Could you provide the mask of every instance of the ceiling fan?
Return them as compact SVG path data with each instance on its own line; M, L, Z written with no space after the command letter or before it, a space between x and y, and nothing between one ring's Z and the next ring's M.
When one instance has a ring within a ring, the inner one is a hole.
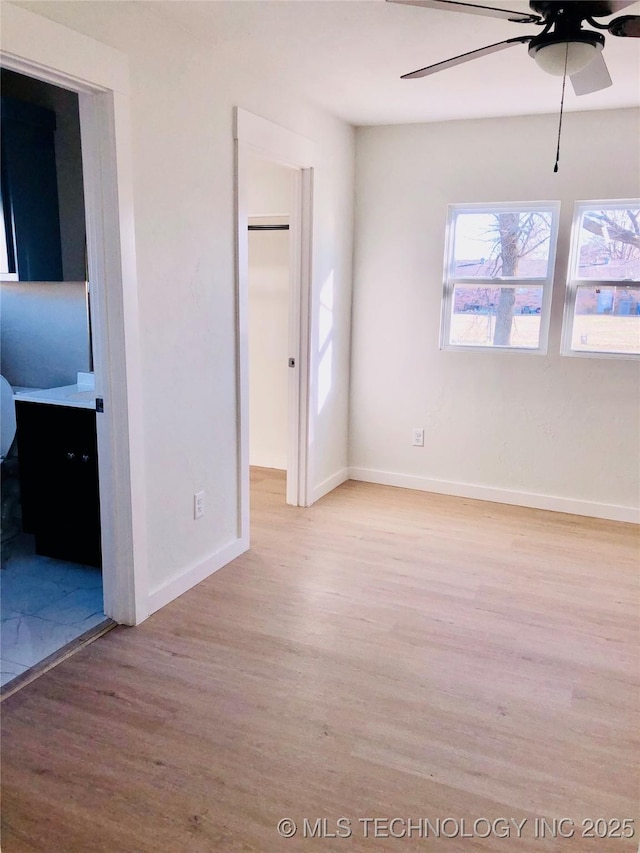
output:
M528 53L545 72L558 76L569 76L576 94L583 95L607 88L612 82L602 54L605 38L599 30L605 30L613 36L640 38L640 15L622 15L606 23L599 23L596 19L610 16L630 5L636 0L530 0L530 12L518 12L457 0L386 0L389 2L441 10L456 11L505 19L515 23L536 25L543 28L539 34L518 36L477 49L402 75L402 79L416 79L503 50L516 44L528 44ZM582 29L584 22L597 29Z

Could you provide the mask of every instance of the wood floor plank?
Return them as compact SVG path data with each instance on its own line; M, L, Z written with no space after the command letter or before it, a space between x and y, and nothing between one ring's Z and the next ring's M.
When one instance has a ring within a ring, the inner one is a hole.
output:
M7 853L123 853L332 850L431 850L453 853L521 850L525 853L636 853L640 836L639 532L635 526L359 483L348 482L309 509L285 507L283 473L257 469L252 472L252 550L134 629L117 628L3 702L3 850ZM583 819L634 819L634 838L583 838ZM326 818L329 834L342 816L351 819L351 838L304 837L304 819ZM509 837L472 831L474 819L525 821L519 840L512 824ZM536 837L536 819L572 819L573 837ZM387 829L359 819L396 819L396 834L413 822L412 837L391 838ZM449 820L442 838L424 837L424 818ZM275 829L282 817L297 821L298 833L288 840Z

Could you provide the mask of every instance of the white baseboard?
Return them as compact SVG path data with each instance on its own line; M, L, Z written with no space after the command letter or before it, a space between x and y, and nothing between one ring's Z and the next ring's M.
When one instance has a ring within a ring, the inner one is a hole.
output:
M623 522L640 523L640 510L633 507L604 504L554 496L508 490L472 484L435 480L417 476L356 467L342 469L315 487L312 494L313 503L349 479L422 491L566 513ZM178 575L154 588L148 596L148 615L158 610L199 583L249 549L249 540L239 538L205 559L187 568Z
M325 480L314 488L311 495L311 505L350 478L350 468L343 468Z
M249 542L245 539L239 538L220 550L215 552L205 559L183 570L180 574L152 589L148 597L148 615L158 610L199 583L249 549Z
M593 502L540 494L515 491L472 484L435 480L417 476L356 467L351 467L349 471L350 479L361 481L442 494L572 514L625 522L640 523L640 509L626 506L604 504Z

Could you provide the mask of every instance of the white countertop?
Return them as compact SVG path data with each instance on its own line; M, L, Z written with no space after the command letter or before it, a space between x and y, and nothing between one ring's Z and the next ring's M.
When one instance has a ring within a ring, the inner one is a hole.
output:
M48 389L14 388L14 397L16 401L56 405L88 409L95 409L96 390L86 384L76 384Z

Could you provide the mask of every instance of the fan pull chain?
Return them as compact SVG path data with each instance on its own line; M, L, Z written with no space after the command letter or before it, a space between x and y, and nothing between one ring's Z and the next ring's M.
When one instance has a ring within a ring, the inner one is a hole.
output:
M558 173L558 165L559 159L562 124L566 79L566 74L567 66L569 45L567 41L565 49L565 62L563 78L560 111L558 133L556 157L553 173Z

